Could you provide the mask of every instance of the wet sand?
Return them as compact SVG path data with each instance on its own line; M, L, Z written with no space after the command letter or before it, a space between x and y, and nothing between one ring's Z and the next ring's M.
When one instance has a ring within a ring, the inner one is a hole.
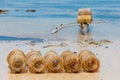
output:
M26 74L9 74L8 76L8 80L89 80L87 79L92 80L100 80L100 78L98 74L96 73L89 73L91 74L87 73L52 73L38 74L34 74L28 73ZM15 77L16 75L16 79Z
M10 41L12 42L1 41L0 44L0 55L1 53L0 60L0 79L3 80L119 80L120 78L119 76L120 72L120 63L119 65L120 57L120 41L111 41L114 43L105 44L101 46L96 46L92 45L84 46L78 45L78 43L69 41L66 42L62 42L67 44L66 46L54 46L46 48L43 47L49 45L47 44L52 44L57 45L55 44L60 44L61 42L55 42L37 43L34 45L29 44L29 41ZM10 73L7 62L6 63L6 58L8 54L11 50L15 49L16 48L23 50L25 53L25 54L29 52L32 49L36 50L40 50L43 55L48 51L51 50L55 50L59 55L65 50L72 50L70 51L78 52L84 49L87 49L93 51L100 61L101 64L100 69L98 72L94 73L87 73L83 72L77 73L50 73L38 74L28 73L30 72L18 74Z

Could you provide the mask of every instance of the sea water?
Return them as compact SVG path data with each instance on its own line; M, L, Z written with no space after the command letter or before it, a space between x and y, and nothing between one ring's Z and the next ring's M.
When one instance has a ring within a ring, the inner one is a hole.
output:
M0 14L0 40L19 40L17 39L24 40L31 40L35 39L46 40L73 40L77 38L77 35L80 28L78 27L80 26L75 26L68 28L66 28L60 31L56 34L55 35L51 35L51 33L55 28L55 27L61 25L59 24L63 24L75 22L77 21L78 11L79 8L89 8L92 10L93 22L93 23L96 21L102 21L101 23L91 24L88 26L91 28L92 36L90 36L94 39L120 39L119 34L120 36L120 0L0 0L0 9L4 10L8 10L9 11L5 13L7 14ZM35 12L27 12L27 10L35 10Z

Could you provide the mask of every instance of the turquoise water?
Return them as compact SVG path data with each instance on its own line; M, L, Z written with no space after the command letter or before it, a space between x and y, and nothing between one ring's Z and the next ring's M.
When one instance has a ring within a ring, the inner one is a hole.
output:
M54 30L56 26L60 25L61 23L65 24L66 23L76 22L77 15L79 7L80 8L90 8L92 9L93 21L99 20L104 21L106 22L104 23L94 24L90 24L90 26L92 30L92 38L97 39L120 39L119 37L120 33L120 9L120 1L118 0L89 0L91 1L87 0L58 0L60 1L52 0L15 0L17 1L11 0L0 0L0 9L10 10L4 14L0 14L0 36L17 37L26 38L38 38L46 40L53 40L57 38L57 39L64 40L71 40L76 39L79 28L80 27L76 26L69 28L64 29L57 34L56 35L52 35L50 34L52 30ZM37 10L34 12L26 12L26 10ZM0 39L4 40L4 38L2 37L0 37ZM13 39L11 38L10 38L11 40Z

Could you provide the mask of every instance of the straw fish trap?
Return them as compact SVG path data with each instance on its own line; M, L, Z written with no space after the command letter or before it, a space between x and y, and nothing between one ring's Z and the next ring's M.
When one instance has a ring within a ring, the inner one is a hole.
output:
M89 9L79 9L78 14L77 22L80 23L87 23L88 24L92 22L92 16L91 9L87 8Z
M50 51L46 53L44 57L46 60L46 65L48 69L48 72L56 72L54 73L58 72L62 72L63 70L63 61L61 57L57 55L57 53L53 51Z
M39 51L32 51L30 52L26 55L27 59L27 64L30 72L35 73L43 73L47 70L46 69L45 59L44 59Z
M11 71L12 72L18 73L21 72L25 72L26 70L26 58L23 51L22 51L18 49L15 49L13 50L8 54L7 59L8 64Z
M99 67L100 67L100 63L96 56L90 51L86 50L84 50L80 52L79 57L82 61L82 67L84 71L89 72L94 72L98 71Z
M82 66L81 65L81 61L77 55L78 54L74 54L73 52L68 51L64 51L61 56L63 58L64 62L64 67L66 72L73 73L71 72L76 73L80 71Z

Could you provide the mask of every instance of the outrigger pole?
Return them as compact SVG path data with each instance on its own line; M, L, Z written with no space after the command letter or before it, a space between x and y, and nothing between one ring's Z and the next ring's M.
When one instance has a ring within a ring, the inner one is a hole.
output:
M93 21L92 17L92 13L91 9L87 8L84 9L79 9L78 12L77 22L65 24L60 24L57 28L56 26L55 30L52 31L51 34L54 34L58 32L64 28L76 26L78 26L81 28L81 32L82 30L84 34L84 31L87 32L84 30L87 30L89 25L90 23L93 24L103 23L103 21L97 21L91 22ZM87 29L86 29L86 28L87 28Z

